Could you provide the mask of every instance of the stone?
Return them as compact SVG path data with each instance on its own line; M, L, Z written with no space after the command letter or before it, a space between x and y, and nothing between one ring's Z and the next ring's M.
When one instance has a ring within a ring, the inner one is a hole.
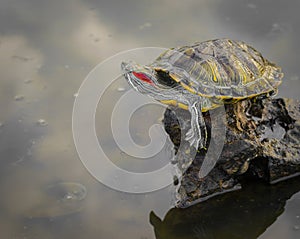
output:
M242 188L243 181L260 179L272 184L300 175L300 102L296 100L281 98L274 99L270 98L259 98L255 98L241 101L235 104L231 104L225 105L226 118L225 122L226 130L226 134L224 146L215 166L204 178L199 178L199 172L207 151L203 149L198 149L197 153L188 169L184 171L177 187L176 198L176 207L187 207L200 201L203 201L213 196ZM181 143L181 134L186 132L181 132L179 125L180 117L184 119L189 118L189 112L178 108L168 108L165 113L164 118L164 123L165 129L173 143L176 151ZM215 140L210 134L211 124L210 113L203 113L208 132L208 143L206 147Z

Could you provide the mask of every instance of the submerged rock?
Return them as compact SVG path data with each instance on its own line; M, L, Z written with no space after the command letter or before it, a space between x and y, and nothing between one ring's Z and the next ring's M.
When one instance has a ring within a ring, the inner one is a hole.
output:
M213 169L203 178L199 178L199 172L207 151L202 149L198 151L193 162L185 172L180 180L177 193L177 207L187 207L197 202L202 201L216 195L241 188L241 182L255 178L262 179L272 184L292 177L300 175L300 102L295 100L287 99L256 99L245 100L235 104L225 105L226 119L224 123L226 127L226 135L223 149ZM175 150L179 148L181 136L181 132L177 118L180 117L188 117L189 112L179 109L166 109L164 120L165 128L175 146ZM218 137L218 135L210 136L211 121L209 113L204 113L205 122L208 130L208 138L207 149Z

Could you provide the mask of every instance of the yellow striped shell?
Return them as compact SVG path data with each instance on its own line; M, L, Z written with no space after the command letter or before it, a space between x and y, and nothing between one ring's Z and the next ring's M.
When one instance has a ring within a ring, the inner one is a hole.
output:
M167 72L170 77L191 93L210 98L214 98L229 103L239 100L255 96L277 90L283 76L280 68L266 59L256 50L243 42L226 39L217 39L193 44L195 45L175 48L166 51L157 58L151 65L156 71L160 71Z

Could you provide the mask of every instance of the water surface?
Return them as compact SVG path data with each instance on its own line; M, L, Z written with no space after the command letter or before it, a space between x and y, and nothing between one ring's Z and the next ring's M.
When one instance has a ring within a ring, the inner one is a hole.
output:
M221 226L230 232L236 231L235 238L300 238L300 193L295 182L287 192L280 187L279 195L267 187L260 186L250 192L246 190L232 198L228 196L214 207L216 201L207 202L203 209L199 206L184 211L171 209L171 193L169 188L146 194L128 194L115 191L103 185L90 175L79 159L72 139L72 108L78 89L89 72L100 62L121 51L134 48L151 46L167 48L215 38L225 37L242 40L252 45L270 59L282 67L285 77L279 91L280 97L299 98L300 80L300 47L299 12L300 4L298 0L283 1L266 0L262 1L230 0L194 0L116 1L76 0L72 1L2 0L0 10L0 153L0 238L125 238L150 239L161 233L165 235L156 238L216 238L233 238L225 234L212 234ZM153 169L166 163L165 159L153 164L129 158L117 148L111 136L107 114L111 111L117 99L130 88L120 78L107 92L96 115L97 135L114 163L135 172L147 168ZM163 108L151 106L146 110L141 108L132 119L130 129L138 143L147 144L149 127L160 119L163 113ZM60 205L71 195L76 195L83 188L66 187L48 191L54 185L66 185L63 183L73 183L84 186L86 193L83 199ZM251 216L247 217L247 210L234 212L241 216L241 224L235 223L239 218L220 208L233 208L238 205L251 208ZM246 235L241 228L256 233ZM233 204L235 197L244 202ZM204 210L207 218L198 215Z

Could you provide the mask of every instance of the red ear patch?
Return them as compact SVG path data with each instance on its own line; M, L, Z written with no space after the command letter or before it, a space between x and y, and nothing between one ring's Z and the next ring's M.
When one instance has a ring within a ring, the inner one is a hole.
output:
M149 78L146 74L139 72L133 72L135 71L132 72L134 76L143 81L152 85L153 85L153 82L150 77Z

